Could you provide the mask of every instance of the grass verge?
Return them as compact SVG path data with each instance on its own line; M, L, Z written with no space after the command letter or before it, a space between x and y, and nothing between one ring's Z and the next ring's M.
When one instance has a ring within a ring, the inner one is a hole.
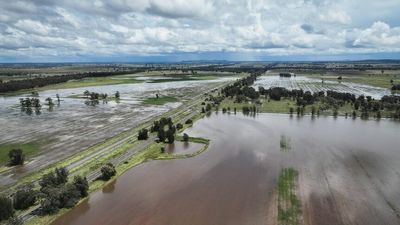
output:
M162 105L169 102L177 102L178 100L177 98L169 96L161 96L157 98L148 98L143 101L144 104L158 105Z

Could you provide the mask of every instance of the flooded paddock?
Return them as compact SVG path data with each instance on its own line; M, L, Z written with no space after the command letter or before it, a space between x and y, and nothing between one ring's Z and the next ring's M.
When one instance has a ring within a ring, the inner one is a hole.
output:
M217 86L229 81L235 80L238 78L225 76L214 80L183 81L159 83L137 83L74 88L40 91L39 98L42 104L42 109L40 115L28 115L20 110L19 99L27 97L31 94L24 94L13 96L0 96L0 122L1 126L0 133L0 144L35 142L43 143L41 147L41 154L31 159L21 168L8 170L0 175L0 185L6 185L14 182L20 177L28 172L33 172L69 156L103 140L114 136L119 133L135 127L144 121L153 117L164 113L179 106L185 101L204 92L211 87ZM105 104L101 99L98 105L94 106L85 105L85 99L70 96L82 95L85 90L92 92L107 93L111 98L116 91L120 92L121 98L118 103L111 99ZM175 96L180 102L170 102L163 105L149 105L141 103L145 98L156 97L156 93L163 96ZM52 97L55 104L51 109L44 104L47 97ZM58 106L56 99L56 94L60 95L61 101Z
M347 93L351 93L357 96L363 95L366 96L371 96L372 98L379 99L385 95L392 95L391 91L388 89L355 83L348 82L334 81L324 80L311 78L299 75L290 77L281 77L280 78L278 74L274 75L263 76L259 77L253 86L257 88L261 86L267 89L273 87L282 87L291 90L297 89L298 90L309 91L312 93L322 91L333 91Z
M102 190L93 193L90 198L55 221L52 225L100 225L104 224L123 225L216 225L223 224L236 225L277 224L277 182L280 171L284 168L293 167L298 171L297 195L301 202L303 224L372 224L399 224L400 194L400 123L387 120L378 121L327 117L312 118L307 116L300 118L274 114L260 114L254 117L220 113L196 122L193 127L186 130L189 135L209 138L211 142L208 150L194 158L166 161L154 161L143 164L128 171ZM283 152L280 145L282 136L290 147Z

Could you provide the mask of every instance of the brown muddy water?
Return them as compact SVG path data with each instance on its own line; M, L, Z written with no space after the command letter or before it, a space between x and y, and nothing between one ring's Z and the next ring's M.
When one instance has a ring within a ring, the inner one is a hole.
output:
M113 183L103 189L92 194L89 199L58 219L53 225L100 225L104 224L123 225L240 225L277 224L277 203L276 196L278 175L282 168L293 167L299 171L298 188L297 192L302 205L302 215L305 224L400 224L400 218L400 124L389 120L373 121L366 121L341 118L323 117L313 119L309 117L298 118L274 114L260 114L255 117L221 114L197 121L192 128L185 131L191 136L199 136L209 138L211 142L208 150L194 158L166 161L155 161L143 164L126 172ZM290 151L280 151L280 139L282 135L290 139Z
M181 142L177 141L172 144L166 144L165 149L167 153L172 154L178 155L195 153L196 152L202 149L203 146L204 148L204 144L189 142Z

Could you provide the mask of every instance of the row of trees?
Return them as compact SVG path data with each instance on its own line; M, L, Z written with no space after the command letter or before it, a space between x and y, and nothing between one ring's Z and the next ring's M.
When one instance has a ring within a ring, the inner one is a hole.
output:
M13 218L15 214L15 210L22 210L27 209L37 203L41 204L40 205L38 213L44 215L55 213L62 208L71 208L82 198L87 196L89 186L85 177L75 176L72 182L68 183L68 171L64 168L56 168L55 170L43 176L39 182L40 187L38 190L34 188L34 185L30 183L17 188L16 192L9 197L4 196L0 196L0 221L6 220L12 218L12 221L17 222L21 222L19 219Z
M32 78L33 79L13 80L0 83L0 93L15 91L24 89L28 89L37 87L41 87L52 84L56 84L66 82L70 80L80 79L88 77L101 77L117 75L128 74L139 72L143 72L146 70L143 68L138 68L128 71L106 72L90 72L70 74L64 75L59 75L42 77Z

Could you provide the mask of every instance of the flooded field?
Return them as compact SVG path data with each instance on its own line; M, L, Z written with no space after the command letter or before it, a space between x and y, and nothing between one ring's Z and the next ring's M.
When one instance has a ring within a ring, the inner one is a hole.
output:
M208 89L228 81L236 80L236 77L225 77L213 80L185 81L160 83L138 83L75 88L42 91L38 93L42 106L41 114L28 115L20 110L19 98L28 97L29 93L16 96L0 96L0 122L1 126L0 133L0 144L32 142L46 143L41 146L41 154L28 161L24 167L3 172L0 177L0 184L7 184L16 180L20 175L37 170L112 136L134 127L153 116L161 114L180 105L186 100L203 93ZM112 97L116 91L120 92L121 98L118 102L111 100L106 103L101 102L95 106L89 106L85 104L85 100L71 96L81 95L86 90L93 92L106 93ZM151 105L141 103L145 99L157 95L164 96L174 96L180 102L172 102L161 105ZM52 97L55 104L51 109L44 104L47 97ZM62 98L58 106L56 99L56 93Z
M199 136L211 139L209 150L193 158L178 160L148 162L128 171L107 187L92 194L90 198L57 220L53 225L87 225L91 224L138 225L188 225L229 224L235 225L278 224L278 177L284 179L281 172L298 180L292 185L300 202L301 215L298 223L311 224L400 224L400 194L398 190L400 185L400 123L384 120L379 121L325 117L314 118L306 117L300 118L274 114L260 114L254 117L221 113L199 121L186 131L191 136Z
M313 93L315 92L332 90L331 91L354 93L357 96L363 95L366 96L371 96L372 98L379 99L385 95L390 95L391 91L388 89L355 83L347 82L334 81L324 80L323 83L321 79L310 78L303 76L299 76L288 78L284 77L280 77L277 73L276 75L263 76L259 77L253 86L257 88L261 86L267 89L273 87L282 87L291 90L295 89L300 90L309 91Z

